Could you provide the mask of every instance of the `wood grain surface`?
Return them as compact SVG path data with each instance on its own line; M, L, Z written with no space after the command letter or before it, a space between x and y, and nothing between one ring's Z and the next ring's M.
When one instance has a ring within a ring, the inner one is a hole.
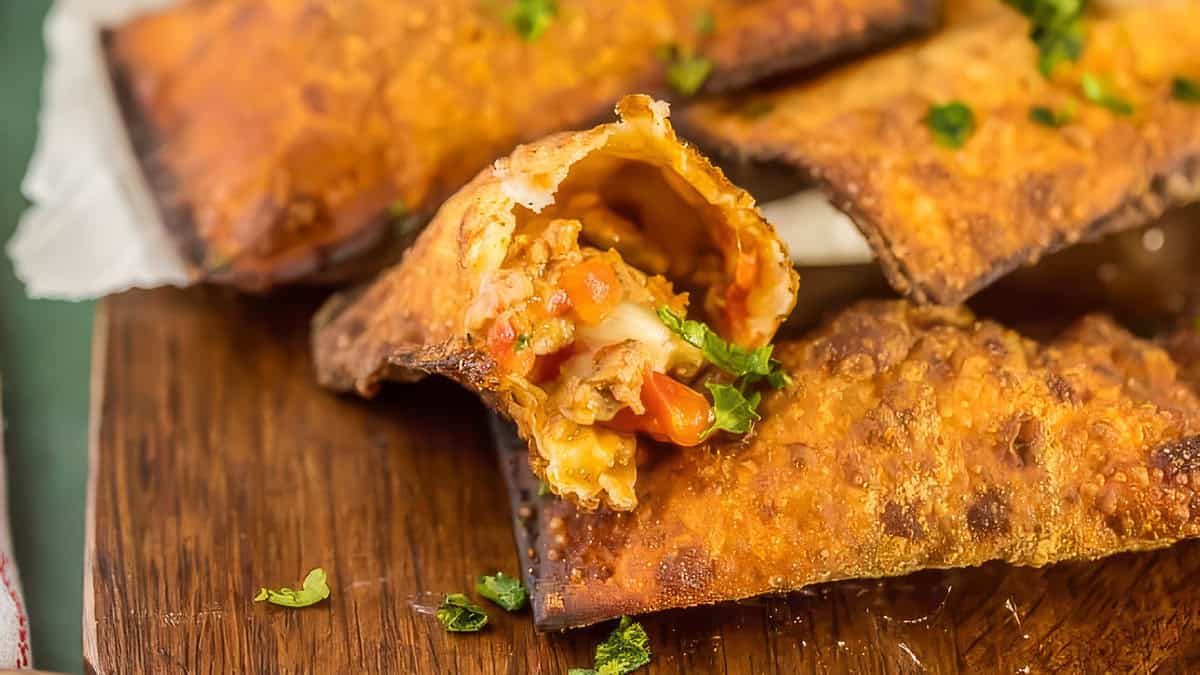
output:
M566 634L537 635L527 613L510 615L488 604L492 624L481 634L447 635L430 614L444 592L470 591L474 575L495 570L518 573L508 502L482 407L468 394L441 380L390 388L372 403L333 396L315 387L307 355L306 322L317 297L243 298L211 290L131 292L105 300L97 317L84 626L85 658L90 673L565 673L569 667L590 666L592 649L612 627L608 624ZM655 655L648 673L942 672L1198 672L1200 666L1200 541L1158 552L1030 570L991 565L969 570L930 571L899 579L829 584L798 593L717 607L668 612L644 618ZM313 566L325 566L333 592L330 600L300 611L252 603L259 585L293 585Z

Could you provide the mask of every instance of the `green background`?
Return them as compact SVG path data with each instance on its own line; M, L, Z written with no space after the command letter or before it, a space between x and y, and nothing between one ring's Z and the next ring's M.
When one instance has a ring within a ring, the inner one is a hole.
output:
M89 356L93 305L27 300L6 256L0 259L0 374L2 378L9 498L16 551L31 623L35 665L41 669L65 672L82 672L81 637L82 565L87 443ZM50 3L40 0L0 0L0 239L8 241L26 204L19 185L34 144L44 53L41 24Z

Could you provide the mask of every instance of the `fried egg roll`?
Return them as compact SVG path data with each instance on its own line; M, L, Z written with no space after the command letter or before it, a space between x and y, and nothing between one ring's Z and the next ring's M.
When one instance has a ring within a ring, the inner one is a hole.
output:
M917 301L954 305L1015 268L1073 243L1146 223L1170 207L1200 199L1200 4L1192 0L1165 0L1141 3L1090 3L1081 20L1081 56L1077 62L1065 59L1043 75L1029 20L999 0L951 0L947 25L932 37L838 69L816 79L703 103L686 110L680 124L688 133L744 159L787 162L816 178L836 206L848 213L868 240L893 286ZM936 119L939 106L954 105L958 120ZM949 124L960 135L946 139Z
M678 141L667 118L668 106L641 95L625 97L617 107L622 120L580 132L559 134L520 148L480 174L442 207L404 259L358 295L333 298L316 317L313 342L318 377L327 386L371 396L383 379L414 380L431 373L445 375L480 393L488 403L513 419L529 443L532 468L553 491L586 508L633 509L638 436L687 445L698 444L712 417L711 405L694 381L704 367L702 351L667 328L658 311L705 320L723 339L748 348L767 344L794 304L798 280L781 241L756 210L752 196L733 185L699 153Z
M523 508L523 568L528 569L536 624L544 630L584 625L615 616L738 599L839 579L901 575L922 569L972 566L995 560L1033 566L1162 547L1200 532L1200 400L1182 375L1195 365L1174 362L1165 350L1133 336L1102 315L1087 316L1048 342L1038 343L963 309L915 305L905 301L866 301L845 310L804 340L777 344L776 354L792 377L791 386L765 396L762 422L751 440L656 454L639 472L640 507L631 513L580 511L561 499L535 499ZM1184 355L1184 337L1170 341Z
M344 0L320 2L309 0L191 0L136 19L108 34L107 55L137 150L167 226L201 279L259 289L335 268L361 274L366 266L345 262L386 243L394 226L407 232L496 157L506 154L518 143L598 122L622 94L638 91L687 94L732 87L885 42L934 24L935 0Z

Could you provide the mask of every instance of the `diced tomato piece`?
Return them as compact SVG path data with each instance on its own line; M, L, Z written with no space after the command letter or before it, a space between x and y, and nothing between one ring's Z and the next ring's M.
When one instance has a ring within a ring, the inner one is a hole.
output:
M574 344L552 353L538 356L528 377L529 381L535 384L551 380L557 377L562 366L575 353Z
M749 315L748 298L750 293L754 287L758 274L758 259L753 251L739 251L735 266L734 277L725 294L725 305L727 318L730 326L738 326Z
M662 373L650 372L644 379L640 397L647 412L639 416L627 408L620 410L607 425L618 430L629 432L643 432L660 441L666 441L682 446L693 446L701 443L705 430L711 425L712 409L707 399L700 393Z
M758 258L755 252L742 250L738 255L738 259L735 266L734 283L735 285L745 289L752 289L758 276Z
M526 344L518 344L520 336L507 317L501 317L493 322L488 334L487 343L487 350L503 369L513 374L524 375L534 366L535 356L532 349Z
M626 407L619 410L609 421L598 422L603 425L622 432L631 433L643 432L661 440L665 438L658 427L656 421L645 414L639 415L633 412L630 408Z
M596 324L603 320L621 301L622 291L615 271L609 263L598 257L592 257L564 271L559 281L569 300L578 319L587 324Z

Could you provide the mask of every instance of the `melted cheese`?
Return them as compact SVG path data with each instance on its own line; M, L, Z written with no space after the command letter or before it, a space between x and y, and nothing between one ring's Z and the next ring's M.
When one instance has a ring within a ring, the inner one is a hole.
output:
M556 494L575 497L581 504L596 504L602 494L612 507L619 510L632 509L637 503L633 487L636 477L636 435L592 425L577 424L569 419L569 412L559 410L555 414L557 418L536 433L537 450L546 461L545 478ZM604 320L595 325L577 325L575 334L578 353L563 364L560 377L586 380L594 373L596 352L604 347L632 340L637 342L639 351L649 357L649 368L666 373L677 367L696 368L702 359L700 352L670 331L649 307L626 301L617 306Z
M679 338L665 326L654 311L647 307L629 302L622 302L602 322L591 326L579 325L576 329L576 342L584 348L564 365L563 373L580 377L587 377L592 361L592 355L602 347L632 339L637 341L648 356L653 370L665 373L678 366L698 366L702 358L699 351Z
M613 508L620 510L632 509L637 502L634 486L636 475L635 457L637 445L636 436L593 426L580 426L566 420L560 420L537 434L536 440L539 453L546 461L545 476L547 482L558 495L575 497L583 505L596 505L602 491Z

